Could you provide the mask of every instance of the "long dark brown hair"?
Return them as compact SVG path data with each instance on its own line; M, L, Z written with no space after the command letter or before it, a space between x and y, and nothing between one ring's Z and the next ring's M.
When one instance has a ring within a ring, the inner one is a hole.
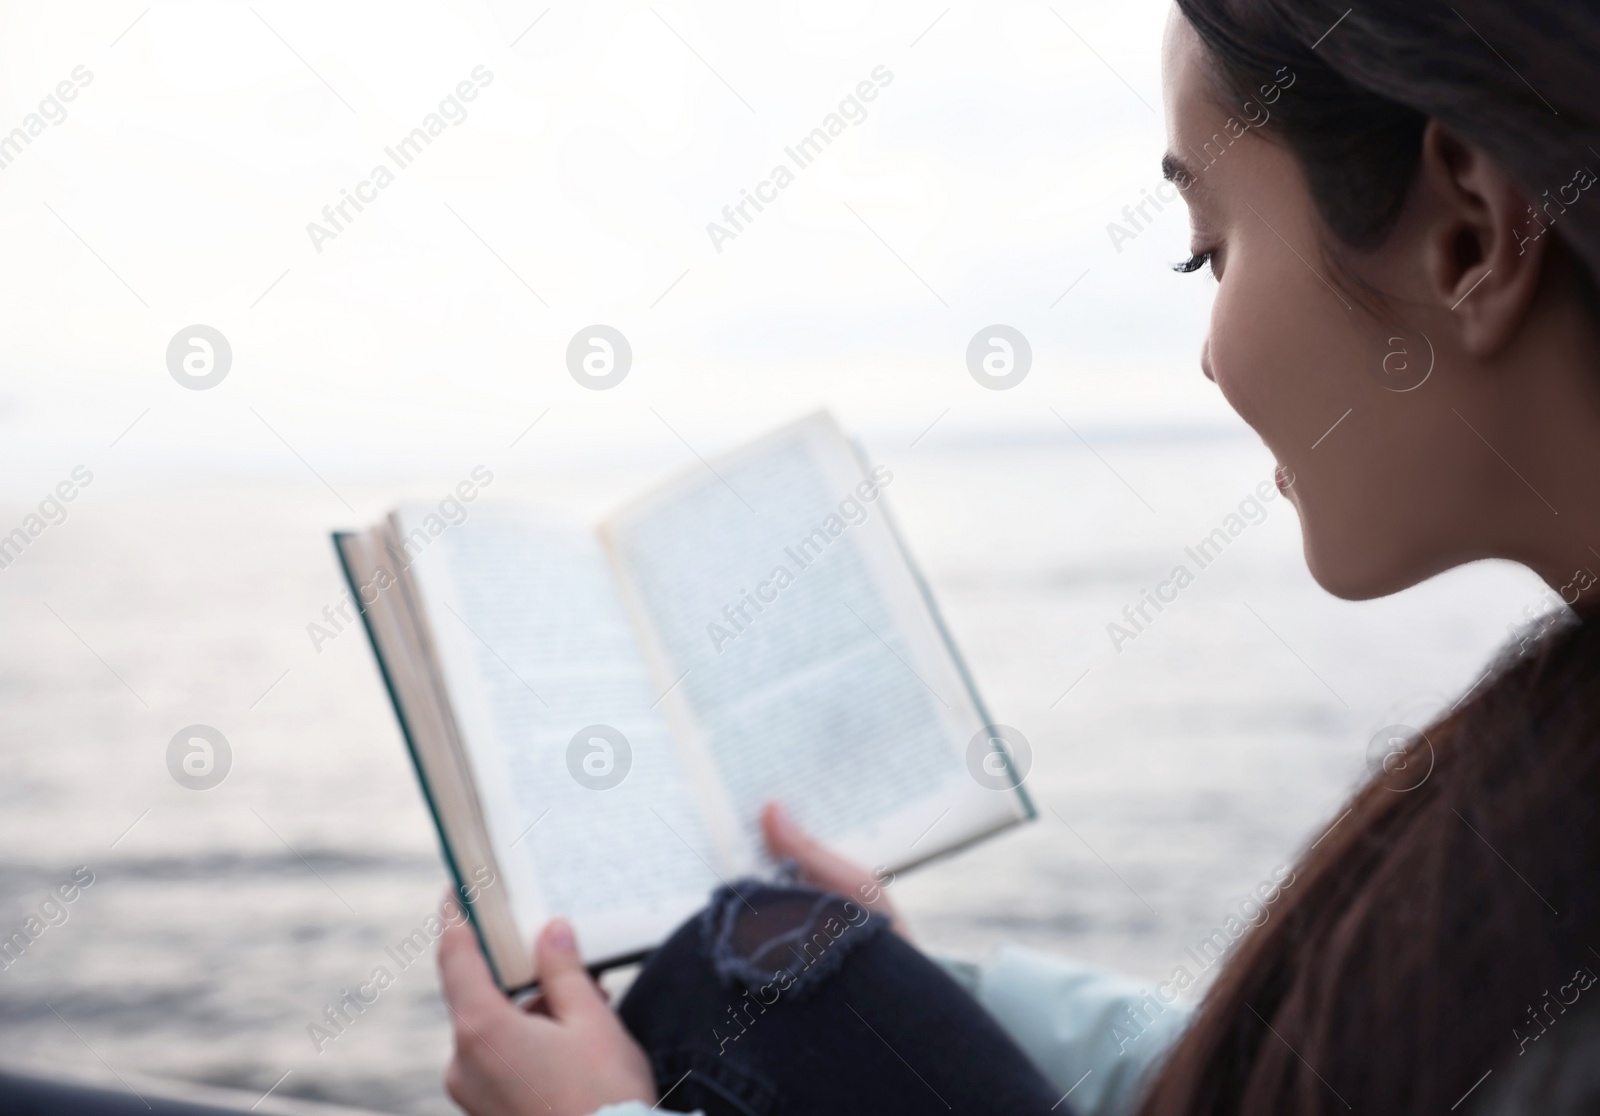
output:
M1526 1051L1558 1045L1545 1034L1591 1035L1600 992L1576 973L1600 973L1600 626L1568 615L1531 639L1512 642L1484 681L1414 741L1404 781L1376 777L1304 856L1279 911L1243 942L1142 1097L1140 1116L1446 1113L1499 1104L1507 1081L1529 1094ZM1221 97L1239 103L1286 65L1296 82L1273 107L1272 132L1301 162L1333 245L1358 250L1379 244L1394 225L1416 172L1424 125L1435 118L1487 152L1530 198L1541 203L1585 168L1600 171L1600 13L1593 2L1377 0L1352 8L1342 0L1177 0L1211 55ZM1552 229L1590 282L1600 269L1600 189L1556 210Z

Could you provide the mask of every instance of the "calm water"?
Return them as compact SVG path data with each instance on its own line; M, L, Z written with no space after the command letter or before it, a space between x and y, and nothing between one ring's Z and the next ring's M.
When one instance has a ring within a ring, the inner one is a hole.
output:
M263 1091L291 1070L278 1092L410 1113L450 1111L439 1082L449 1035L431 964L409 968L349 1031L317 1054L306 1032L330 1001L389 961L383 948L417 928L446 885L434 838L363 635L351 629L316 653L305 628L341 591L325 531L372 519L397 493L340 489L362 513L354 518L314 481L228 487L181 478L122 487L110 478L0 576L0 755L0 932L8 934L81 864L96 880L0 979L0 1046L6 1059L74 1071L98 1064ZM1032 741L1039 822L897 883L898 900L927 944L976 956L998 940L1022 940L1160 979L1256 885L1318 833L1364 770L1367 739L1384 724L1419 721L1460 695L1539 589L1529 575L1503 566L1476 566L1382 603L1349 604L1328 599L1303 572L1294 511L1277 499L1139 635L1116 652L1106 629L1269 475L1272 463L1252 440L1200 436L1095 440L1099 456L1053 434L972 440L867 439L874 456L896 471L888 496L994 712ZM228 779L204 793L179 786L166 769L167 740L193 722L217 727L234 753ZM608 503L648 481L647 471L588 472L577 502ZM571 490L565 478L505 476L495 486L499 497ZM3 509L7 530L26 509Z

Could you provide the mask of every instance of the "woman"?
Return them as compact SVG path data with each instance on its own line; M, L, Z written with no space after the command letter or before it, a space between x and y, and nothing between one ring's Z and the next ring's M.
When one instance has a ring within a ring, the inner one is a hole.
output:
M1593 3L1379 0L1355 8L1318 0L1177 0L1163 62L1170 149L1163 165L1190 206L1194 255L1180 270L1210 269L1219 284L1201 368L1279 459L1281 483L1299 510L1309 570L1328 591L1355 600L1395 592L1461 563L1494 556L1527 564L1574 610L1560 622L1508 649L1491 673L1416 742L1412 761L1434 765L1420 785L1373 782L1314 840L1268 920L1242 941L1192 1020L1128 1000L1128 989L1085 970L1015 952L981 972L940 968L892 933L843 934L832 971L769 1004L756 980L783 967L765 952L788 929L810 938L821 918L862 910L893 916L871 881L769 812L767 839L823 892L764 890L753 907L788 912L766 926L726 893L657 953L616 1015L580 970L565 926L548 927L537 948L548 979L544 1014L519 1014L495 990L467 934L453 934L440 953L447 995L459 1021L450 1092L475 1116L520 1112L643 1112L648 1105L721 1111L1127 1111L1147 1114L1594 1111L1600 1106L1600 843L1600 626L1582 622L1600 599L1600 191L1592 191L1600 165L1600 12ZM1108 1037L1129 1009L1148 1023L1132 1045Z

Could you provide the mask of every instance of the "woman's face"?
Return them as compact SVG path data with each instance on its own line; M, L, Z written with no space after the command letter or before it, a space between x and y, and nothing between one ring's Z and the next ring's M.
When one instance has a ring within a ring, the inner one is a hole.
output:
M1361 309L1323 253L1328 240L1298 162L1270 129L1272 112L1297 96L1296 77L1287 67L1264 77L1256 96L1232 106L1218 90L1205 49L1191 26L1174 10L1165 42L1164 75L1169 141L1166 169L1180 187L1191 215L1193 253L1208 255L1218 286L1201 368L1277 458L1280 483L1300 513L1306 560L1321 586L1344 598L1369 598L1402 589L1448 567L1501 550L1486 528L1472 492L1494 462L1461 420L1472 411L1460 392L1471 390L1441 371L1451 360L1448 325L1428 295L1423 253L1405 218L1383 246L1349 263L1362 278L1386 294L1386 311Z

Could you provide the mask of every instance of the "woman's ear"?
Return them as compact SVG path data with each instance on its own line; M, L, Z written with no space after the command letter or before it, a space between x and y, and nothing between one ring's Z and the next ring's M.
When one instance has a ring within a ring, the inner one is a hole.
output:
M1435 120L1425 126L1417 182L1429 199L1432 216L1425 233L1425 264L1432 296L1458 320L1458 335L1462 348L1476 356L1489 357L1509 343L1523 326L1535 296L1553 233L1544 214L1531 210L1527 196L1480 150Z
M1417 181L1429 198L1432 218L1427 224L1424 260L1432 296L1456 318L1462 350L1487 358L1510 343L1528 317L1552 237L1547 216L1532 209L1527 196L1482 151L1433 119L1422 133L1422 152Z

